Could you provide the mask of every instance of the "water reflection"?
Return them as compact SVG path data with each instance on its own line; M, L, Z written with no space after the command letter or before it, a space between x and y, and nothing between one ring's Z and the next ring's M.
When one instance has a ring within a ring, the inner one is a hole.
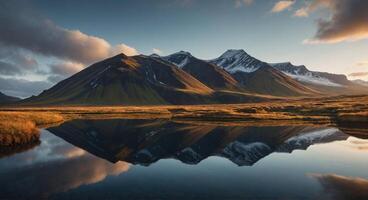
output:
M41 136L41 144L30 150L0 159L0 199L24 198L33 199L45 198L60 199L229 199L368 199L368 173L366 173L368 140L359 139L346 134L336 128L312 126L260 126L256 127L195 124L156 120L126 120L111 119L107 120L75 120L44 130Z
M339 200L339 199L343 200L354 199L367 199L368 195L368 179L347 177L339 175L333 174L313 174L312 176L320 182L324 189L323 195L319 198L325 198Z
M47 129L52 133L64 139L72 144L80 147L95 155L112 162L125 161L135 164L149 165L161 159L170 158L177 159L187 164L196 164L211 156L218 156L226 158L239 166L251 166L261 159L274 152L285 152L290 153L297 149L304 150L313 144L324 143L341 140L346 140L348 136L335 128L323 127L299 126L260 126L260 127L199 125L152 120L121 120L113 119L111 120L76 120L65 123L60 126Z
M61 139L50 134L42 133L42 145L32 151L16 155L18 156L9 157L0 162L0 177L1 197L26 198L46 197L53 193L64 192L82 185L99 182L109 175L116 175L129 170L129 164L124 162L120 162L114 165L106 161L97 158L87 153L83 150L65 142Z

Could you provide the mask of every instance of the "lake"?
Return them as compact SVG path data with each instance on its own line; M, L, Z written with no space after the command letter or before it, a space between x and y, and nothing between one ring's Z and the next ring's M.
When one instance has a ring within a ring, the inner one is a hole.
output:
M4 154L0 159L0 199L38 199L42 198L57 199L265 199L368 199L368 140L362 139L348 135L334 127L297 125L261 126L233 126L177 122L161 120L147 120L133 119L129 120L109 119L107 120L74 120L42 131L40 144L25 150Z

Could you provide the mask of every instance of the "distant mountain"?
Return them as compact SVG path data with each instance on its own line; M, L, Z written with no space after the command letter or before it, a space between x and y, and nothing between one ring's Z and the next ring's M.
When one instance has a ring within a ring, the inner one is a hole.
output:
M368 88L368 81L365 81L363 80L358 79L356 80L351 81L353 82L360 85L365 86L367 86Z
M277 85L279 83L269 83L268 85L266 80L272 79L270 75L266 78L262 79L257 76L257 84L261 84L258 81L262 81L262 87L250 87L251 91L255 90L259 93L280 96L314 95L316 94L330 95L353 94L359 94L368 93L368 87L363 84L358 84L348 80L346 76L341 74L334 74L325 72L309 71L304 65L298 66L293 65L289 62L281 63L266 63L251 56L243 50L228 50L218 58L208 61L222 67L227 71L237 78L236 79L245 85L245 77L256 76L252 73L255 73L261 69L265 70L271 66L276 69L284 75L296 81L290 84L299 88L303 88L299 85L305 86L302 90L295 90L288 86L287 90L281 91ZM248 87L254 83L248 82ZM282 85L285 85L284 81L281 81ZM240 76L237 74L243 74ZM280 80L276 81L280 83Z
M161 58L165 60L176 65L203 83L207 86L213 89L222 90L220 89L229 90L239 90L238 83L229 73L220 67L216 65L210 63L196 58L187 52L181 51Z
M253 57L248 54L243 50L228 50L218 58L208 61L221 67L230 73L242 86L246 90L252 92L266 95L281 96L302 96L315 95L319 93L305 86L299 82L294 80L288 76L276 70L267 63L261 61Z
M0 104L14 103L15 102L20 100L20 98L9 96L4 94L0 92Z
M325 73L309 71L304 65L301 66L297 66L293 65L289 62L286 63L282 63L270 64L270 65L291 77L299 81L312 84L329 86L336 87L341 87L346 84L349 84L349 82L345 75L338 75Z
M175 65L157 58L150 56L139 55L130 57L121 54L97 63L90 66L69 78L64 80L37 96L22 101L23 104L49 104L68 105L72 104L77 105L143 105L166 104L193 104L216 103L237 102L258 101L265 98L244 94L236 94L220 92L215 91L198 80L191 75Z
M277 152L290 153L297 149L304 150L310 146L315 144L326 143L341 140L346 140L349 136L334 128L322 127L291 126L249 127L244 126L234 127L178 123L170 121L152 120L124 120L113 119L109 120L78 120L70 121L56 127L48 128L50 132L64 139L70 143L111 162L126 161L134 164L149 165L161 159L173 158L188 164L196 164L211 156L218 156L226 158L239 166L250 166L272 153Z
M307 69L304 65L298 66L293 65L289 62L284 63L279 63L269 64L290 77L303 83L310 88L317 90L324 94L334 95L341 94L360 94L368 92L368 88L367 88L348 80L346 76L341 74L333 74L325 72L321 72L311 71Z

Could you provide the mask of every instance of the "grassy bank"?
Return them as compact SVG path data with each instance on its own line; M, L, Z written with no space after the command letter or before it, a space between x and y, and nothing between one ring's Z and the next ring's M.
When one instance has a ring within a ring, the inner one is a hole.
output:
M338 125L344 127L353 123L355 127L368 124L368 96L342 96L337 97L291 100L280 100L264 103L233 104L213 105L183 105L151 106L125 106L99 107L93 106L55 107L4 107L0 108L0 145L15 145L30 142L39 138L39 132L38 128L48 124L60 122L64 120L81 119L102 119L121 118L131 119L135 118L144 119L163 119L181 121L187 121L212 123L216 124L223 123L246 124L258 124L262 122L266 122L270 124L289 123L307 123L329 125Z
M39 127L49 124L55 123L63 121L63 117L59 114L44 112L10 112L0 112L0 146L6 147L7 146L13 146L22 144L26 144L35 142L39 140L39 133L40 135Z

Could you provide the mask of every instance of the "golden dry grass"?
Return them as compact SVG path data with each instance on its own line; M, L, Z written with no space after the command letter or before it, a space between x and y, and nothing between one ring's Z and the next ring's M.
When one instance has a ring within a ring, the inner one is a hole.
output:
M26 112L0 112L0 146L11 146L20 144L24 144L36 141L39 139L39 131L38 126L59 122L63 121L63 117L57 114L53 113Z
M307 99L277 100L265 103L231 104L201 105L176 105L154 106L88 106L80 107L76 106L62 107L4 107L0 108L0 120L2 123L0 130L0 134L8 133L11 135L18 135L15 133L35 133L35 127L39 127L44 125L61 121L81 118L86 119L124 118L129 119L135 118L144 119L167 119L179 121L191 121L215 123L256 123L267 122L273 124L287 121L295 123L333 124L335 123L356 121L362 123L368 123L368 96L342 96L338 97ZM3 136L4 140L9 141L9 136ZM10 141L24 141L19 139L14 139ZM21 125L16 125L19 121Z

